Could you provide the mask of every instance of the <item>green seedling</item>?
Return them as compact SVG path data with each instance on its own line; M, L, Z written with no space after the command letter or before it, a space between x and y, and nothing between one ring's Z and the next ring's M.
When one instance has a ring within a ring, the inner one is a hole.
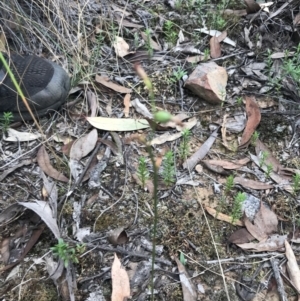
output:
M243 103L243 98L242 97L238 97L236 100L238 106L241 106Z
M259 133L256 131L255 131L252 136L251 139L251 144L255 146L256 146L257 141L259 137Z
M225 194L229 194L229 192L231 192L234 186L234 177L235 176L231 175L226 178L225 187Z
M246 200L246 194L244 193L238 192L234 200L231 216L232 222L233 224L242 217L242 206L243 202Z
M168 151L165 155L164 157L163 164L163 172L162 174L164 183L169 186L170 185L175 182L175 172L174 159L174 155L172 151Z
M184 129L182 132L182 138L181 142L179 146L179 157L183 160L187 158L190 152L190 141L191 133L189 129Z
M180 259L179 257L180 262L184 265L186 265L187 261L183 253L181 251L180 254Z
M175 9L177 10L181 9L182 5L182 0L176 0L175 3Z
M293 177L293 181L292 185L293 191L294 194L298 193L300 189L300 174L298 173L296 173Z
M175 25L172 21L168 20L164 23L164 25L163 30L166 37L167 42L168 42L174 45L176 43L177 37L177 33L175 29Z
M64 262L64 266L67 268L70 263L70 262L77 263L79 262L76 253L80 253L79 254L83 253L85 249L85 245L84 244L82 245L78 244L75 248L71 247L67 242L64 242L64 240L60 238L55 246L50 248L54 256L58 257L60 259Z
M206 61L210 58L210 49L206 48L204 51L204 56L203 60Z
M268 158L269 154L267 151L266 151L262 151L260 155L259 164L260 167L264 167L263 166L267 164L265 163L267 158Z
M271 174L273 170L273 168L272 164L266 164L266 168L267 168L266 172L266 176L269 177L270 177Z
M148 56L151 57L153 56L153 52L154 52L151 42L151 33L150 29L146 29L145 31L146 39L145 45L147 49Z
M13 119L13 115L12 112L4 112L3 115L4 116L0 118L0 127L4 133L6 133L9 127L9 126Z
M173 76L171 77L171 81L175 83L179 81L181 79L182 79L183 76L187 74L186 70L185 72L181 67L178 67L176 71L173 71Z
M149 178L149 172L147 166L147 161L145 157L140 157L137 171L137 175L142 184L143 190L145 187L146 182Z

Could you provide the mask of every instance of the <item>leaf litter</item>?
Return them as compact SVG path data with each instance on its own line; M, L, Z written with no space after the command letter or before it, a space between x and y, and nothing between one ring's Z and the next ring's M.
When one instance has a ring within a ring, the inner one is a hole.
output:
M292 228L298 230L298 192L297 175L299 170L296 119L287 113L297 110L298 82L284 71L296 56L297 49L291 45L297 35L297 29L299 10L292 1L273 3L264 8L253 1L245 1L243 6L224 9L224 15L230 13L229 25L219 30L210 24L209 17L202 15L204 9L193 8L199 22L200 31L193 29L200 39L195 42L183 23L177 19L178 8L165 4L156 15L160 20L149 36L143 32L155 18L146 8L152 3L128 3L126 8L111 4L101 11L101 4L94 3L96 11L101 12L120 26L116 39L107 37L108 29L89 6L91 22L86 19L89 38L68 44L68 54L76 49L84 55L81 65L84 69L94 63L87 76L72 90L70 106L58 116L60 123L45 123L46 135L55 134L64 139L49 140L51 145L37 147L39 141L22 142L23 138L1 142L2 173L1 178L3 193L0 216L1 226L5 225L1 248L2 259L7 263L3 271L11 269L10 258L26 268L28 258L36 265L35 274L28 270L28 280L45 277L38 264L46 264L50 276L62 291L62 300L89 299L93 293L101 298L101 288L107 289L109 271L115 251L124 259L143 258L135 271L143 276L139 282L131 282L120 298L131 296L135 299L146 300L151 272L151 249L142 242L147 241L152 245L152 231L153 213L152 200L153 186L151 165L147 166L150 175L144 191L136 171L140 156L148 156L143 141L160 141L153 144L154 160L164 162L165 158L159 154L174 151L176 183L167 188L159 174L159 231L158 240L163 252L156 255L155 273L156 278L155 297L164 294L168 300L193 300L197 297L206 300L213 300L226 293L233 299L241 291L232 289L236 280L242 288L248 287L261 294L255 283L257 275L276 274L271 253L288 258L288 276L292 287L299 293L297 260L290 254L295 248L295 241L288 250ZM194 61L211 61L206 49L210 49L214 63L227 68L205 75L209 88L222 102L213 107L185 89L181 77L177 82L173 77L179 65L188 76L196 68L187 61L195 54ZM45 247L43 256L56 242L59 233L75 248L78 243L84 242L88 251L78 256L80 265L75 264L65 269L59 260L55 262L49 258L36 260L30 250L39 241ZM141 62L153 84L156 107L177 115L184 114L188 116L172 124L160 124L152 121L152 106L148 91L133 71L131 62ZM116 248L108 242L109 230L128 228L129 241L125 240ZM27 213L40 216L41 227L35 233L22 224ZM241 216L233 222L232 213L238 191L246 194ZM190 129L189 152L185 158L180 158L179 147L183 141L183 125ZM97 185L84 184L93 166L106 165L97 175ZM273 265L265 265L256 271L248 250ZM177 255L182 250L190 255L185 266L178 264ZM32 281L17 278L17 268L12 278L27 287L19 293L24 294ZM89 285L98 278L100 285L91 292L81 288ZM209 260L218 258L225 270L210 266ZM169 20L176 25L170 33L166 32L165 22ZM105 33L105 38L96 48L88 48ZM77 138L64 149L56 144ZM245 254L243 265L239 265L238 252ZM218 16L218 8L209 3L209 9ZM19 133L35 133L23 126ZM165 264L164 258L176 258L172 263ZM206 210L208 225L204 221L203 203ZM184 14L188 4L184 2L180 12ZM246 282L244 274L251 275L252 282ZM61 61L68 65L63 54L58 54ZM192 15L184 21L191 27ZM215 125L221 125L222 140ZM259 132L259 139L253 140L254 131ZM228 262L230 258L235 259L236 268ZM16 296L6 296L6 300L16 300ZM86 95L89 111L83 104ZM69 168L74 178L68 180ZM179 274L174 273L177 261ZM37 164L34 149L38 149ZM278 283L278 293L284 295ZM80 15L87 12L82 6ZM246 99L246 106L239 98ZM38 164L46 175L41 174ZM289 292L286 281L284 289ZM113 155L106 155L109 149ZM182 170L182 163L188 170ZM15 226L21 220L21 227ZM93 223L95 232L90 230ZM21 239L21 247L16 244ZM72 67L75 76L77 69Z

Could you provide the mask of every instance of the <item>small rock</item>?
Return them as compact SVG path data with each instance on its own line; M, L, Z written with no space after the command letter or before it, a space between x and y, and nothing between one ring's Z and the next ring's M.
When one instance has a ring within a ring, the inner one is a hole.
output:
M222 67L213 62L206 63L198 65L196 68L185 82L185 87L187 88L202 98L209 103L214 104L219 104L225 100L226 94L226 88L228 77L226 70Z

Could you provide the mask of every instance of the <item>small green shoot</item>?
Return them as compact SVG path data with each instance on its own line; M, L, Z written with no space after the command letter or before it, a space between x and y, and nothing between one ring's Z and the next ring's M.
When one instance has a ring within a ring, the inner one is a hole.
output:
M171 44L175 45L178 35L175 29L175 25L172 21L168 20L164 23L163 30L163 31L166 37L167 42L171 43Z
M267 158L268 158L269 154L267 151L266 151L262 151L260 155L259 164L260 167L264 167L263 166L267 164L265 163Z
M4 133L6 133L9 127L9 126L13 119L13 115L12 112L4 112L3 115L4 116L0 118L0 127Z
M191 133L189 129L184 129L182 132L182 138L181 142L179 146L179 157L183 160L185 160L188 156L190 152L190 139Z
M238 106L241 106L243 103L243 98L242 97L238 97L236 100Z
M235 176L231 175L226 178L225 189L225 194L229 194L229 192L231 192L234 186L234 177Z
M154 51L152 46L151 43L151 33L150 29L146 29L145 31L146 39L145 45L147 49L148 56L151 57L153 56L153 51Z
M169 186L170 185L175 182L175 172L174 159L174 155L172 151L168 151L165 155L164 157L163 164L163 172L162 174L164 183Z
M64 242L64 240L60 238L55 246L50 248L52 251L54 256L58 257L60 259L64 262L64 266L67 268L70 262L77 263L79 262L77 256L76 252L81 254L82 253L83 253L85 249L85 245L77 245L76 248L71 247L67 242Z
M180 262L184 265L186 265L187 261L183 253L180 251L180 259L179 257Z
M173 77L172 75L171 80L173 83L177 83L180 79L182 79L183 76L187 74L188 73L181 68L182 67L177 67L177 70L175 71L173 71Z
M259 133L256 131L255 131L252 136L251 139L251 144L255 146L256 146L257 141L259 138Z
M145 157L140 157L137 171L137 175L142 184L142 187L144 190L146 182L149 178L149 172L147 166L147 161Z
M247 198L245 193L238 192L238 193L235 198L234 201L231 215L232 221L233 224L242 217L242 205L243 203L246 199Z
M210 57L210 49L206 48L204 51L204 56L203 61L207 61Z
M300 174L298 173L296 173L293 177L293 182L292 186L293 190L293 193L296 194L299 192L300 188Z
M269 177L270 177L271 174L273 170L273 168L272 164L266 164L266 168L267 168L266 172L266 176Z

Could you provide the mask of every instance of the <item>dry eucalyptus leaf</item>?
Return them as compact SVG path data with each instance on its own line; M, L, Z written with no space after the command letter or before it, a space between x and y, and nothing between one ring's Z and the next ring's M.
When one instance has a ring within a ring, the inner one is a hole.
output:
M149 123L144 119L115 118L99 117L88 117L86 118L89 123L96 128L103 130L110 131L133 131L147 128L149 127Z
M129 46L125 40L121 37L117 37L119 36L115 37L115 43L114 41L113 46L116 52L117 56L122 57L123 57L129 53Z
M97 83L98 83L117 92L120 93L131 93L132 91L132 89L127 88L117 84L111 81L110 80L109 78L102 76L96 75L95 79Z
M60 237L60 232L58 227L56 218L53 217L53 213L48 203L48 202L36 200L35 202L20 202L18 203L26 208L31 210L35 212L45 223L52 232L57 239L61 238Z
M51 164L49 156L44 146L42 145L38 151L37 156L37 160L38 164L43 171L44 172L49 176L57 180L64 182L68 182L70 180L66 177L60 172L54 168Z
M130 291L129 278L119 259L115 253L114 256L114 261L111 269L112 285L112 293L111 300L114 301L123 301L130 297Z
M96 129L93 129L90 133L76 140L73 144L70 151L70 159L76 160L80 160L84 157L88 155L95 147L98 138L98 134ZM93 118L98 118L96 117L90 117Z

